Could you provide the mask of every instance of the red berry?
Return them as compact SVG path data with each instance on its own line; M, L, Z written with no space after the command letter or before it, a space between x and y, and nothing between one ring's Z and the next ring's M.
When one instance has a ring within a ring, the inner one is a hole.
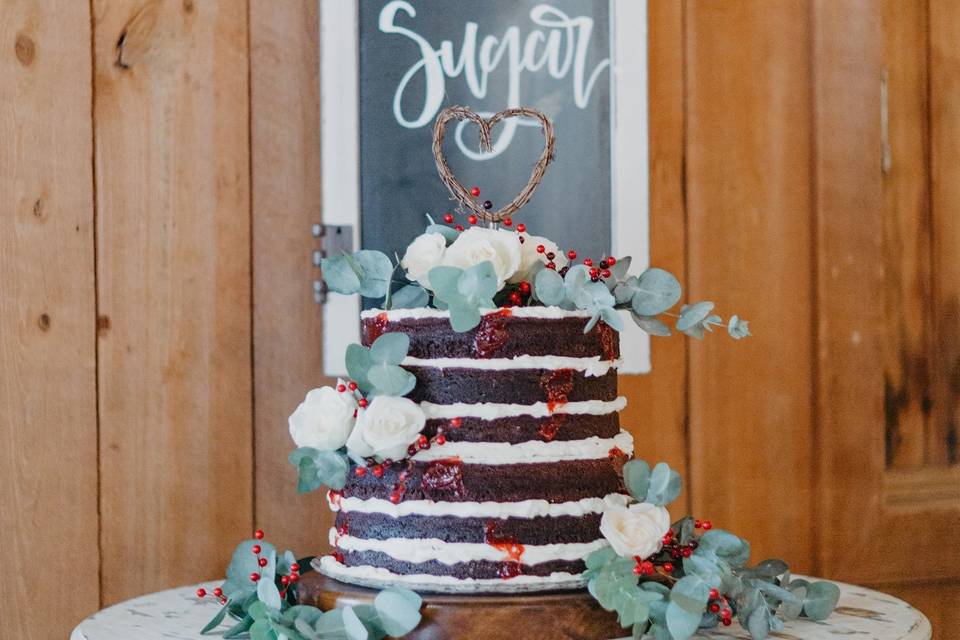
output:
M680 550L675 548L675 549L671 550L671 554L672 558L676 559L680 558L682 554L681 554Z
M262 557L258 559L258 564L261 568L267 566L268 562L267 558Z
M458 428L462 425L462 420L460 417L456 417L450 420L451 427Z
M692 550L688 547L687 547L682 550L682 556L685 558L690 558L692 554Z
M255 572L254 572L249 575L251 582L257 582L260 580L261 576L259 573Z
M601 276L604 278L610 278L612 274L612 273L609 269L605 269L601 272Z
M227 601L226 597L220 596L219 598L219 602L221 605L225 605L227 602Z
M463 225L457 224L454 228L458 231L464 231L464 229Z
M207 594L207 593L204 588L198 588L196 592L197 597L202 598L204 598Z
M358 402L358 406L362 408L366 408L369 404L366 398L361 398Z
M547 252L546 254L546 258L551 261L555 259L555 253L553 252Z
M607 258L607 260L608 266L612 266L616 264L617 260L615 257L611 256Z
M292 573L288 578L290 583L294 583L298 581L299 579L299 575L295 573ZM342 560L339 561L342 562Z
M711 600L715 600L719 598L719 592L716 588L712 588L709 593L709 597Z
M589 274L591 278L595 278L599 277L600 271L598 268L594 267L589 270Z
M468 216L468 220L469 224L473 225L477 224L478 219L476 215L472 214Z
M215 588L213 592L215 597L222 597L223 593L222 589L218 587L216 588Z
M410 457L414 456L417 452L417 449L415 445L410 445L407 450L408 456Z
M363 467L359 466L355 468L355 475L358 477L363 477L365 476L367 471L365 467Z
M252 553L257 555L261 553L261 546L258 544L254 544L251 549Z
M338 384L337 389L337 391L342 393L346 391L346 385L342 384Z
M417 443L421 448L425 447L428 443L428 440L426 436L421 434L418 439Z
M519 293L514 291L509 294L508 298L511 304L518 305L522 304L522 299Z
M292 563L290 566L290 570L295 573L300 571L300 565L297 563Z
M702 525L702 521L698 519L696 519L694 524L695 528L699 529Z
M375 477L380 478L384 475L384 470L382 466L378 464L379 465L375 465L372 469L372 472Z
M488 210L492 209L493 205L492 201L490 200L485 200L482 204L483 208L487 210Z
M531 291L531 284L526 281L522 281L519 285L520 292L524 295L529 295Z
M556 264L553 262L548 262L546 265L547 268L554 270L556 270Z
M634 566L633 571L634 574L640 576L638 575L643 575L643 570L640 564L638 564Z
M603 259L599 264L600 269L604 269L608 268L609 264L607 260Z
M720 607L719 603L714 602L709 605L709 611L713 613L717 613L720 611Z
M516 230L518 232L522 233L526 231L526 229L525 224L521 223L517 225Z
M502 220L502 224L507 227L509 227L513 225L512 219L508 217L509 218L503 218Z
M394 504L398 504L400 502L401 498L400 493L396 491L395 491L390 494L389 498L390 502Z
M355 391L358 387L357 383L353 381L348 382L348 387L351 391Z
M264 534L263 530L259 529L254 532L254 536L256 539L261 540L264 538Z
M731 618L725 618L722 618L722 624L725 626L729 626L733 623L732 622Z
M454 216L450 213L445 213L443 217L444 221L449 224L453 222L454 218Z
M711 521L707 520L706 520L702 522L702 529L706 531L712 529L712 525Z
M588 257L583 260L583 264L586 266L590 267L594 264L593 263L592 259Z
M286 586L289 584L289 577L287 576L282 576L281 579L281 585Z
M444 445L446 441L445 436L441 435L437 435L435 439L435 443L438 445Z
M475 187L472 187L470 192L473 197L477 197L479 196L481 192L479 188L480 187L473 186Z
M545 253L546 249L544 245L541 244L536 247L536 251L539 253Z
M666 572L671 573L672 573L674 569L674 565L670 562L667 562L663 564L663 568Z

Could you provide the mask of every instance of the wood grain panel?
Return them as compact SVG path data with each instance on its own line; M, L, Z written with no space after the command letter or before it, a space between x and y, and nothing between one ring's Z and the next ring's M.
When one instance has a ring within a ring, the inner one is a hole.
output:
M910 472L886 472L884 437L884 377L885 305L880 303L887 293L883 247L884 203L880 157L881 141L880 90L883 56L881 5L820 1L814 4L815 43L814 54L816 145L818 342L817 450L819 507L812 513L821 535L818 553L821 573L853 582L875 582L956 577L960 572L960 545L943 544L942 531L951 529L958 516L957 505L949 509L923 489L935 480L927 476L911 483ZM911 485L919 487L914 500L903 497Z
M949 0L930 0L930 58L931 194L933 237L933 303L936 334L934 349L934 399L927 448L927 460L935 464L960 464L960 327L960 200L960 107L960 4Z
M665 268L684 280L685 217L683 191L683 92L682 5L674 2L653 2L648 5L648 30L650 177L650 238L651 264ZM636 455L652 463L664 460L686 477L686 341L682 336L669 338L651 337L652 374L641 376L620 376L620 392L629 399L628 407L622 415L623 424L633 432L637 442Z
M926 426L931 403L928 350L931 333L931 301L929 180L927 38L927 4L923 1L905 3L898 0L884 0L882 8L886 106L885 136L883 154L883 257L885 268L885 311L886 325L884 383L884 410L887 465L893 469L921 468L925 462Z
M757 559L772 555L789 558L797 570L809 571L812 558L812 386L811 211L810 26L807 6L793 2L688 2L686 24L688 274L690 299L716 299L724 319L734 312L749 320L755 337L738 343L721 334L690 342L689 389L692 499L695 513L750 538Z
M89 8L87 3L67 2L3 2L0 6L0 285L0 528L4 533L4 578L0 583L0 617L3 637L43 640L66 637L75 623L99 607L97 527L97 457L94 251ZM37 614L42 594L56 594L55 615ZM53 565L70 566L68 571L49 570Z
M101 323L99 357L102 546L110 552L103 557L103 600L107 604L138 594L223 574L235 541L249 535L252 527L252 424L247 16L245 2L136 2L132 0L102 0L95 3L95 92L98 272Z
M312 302L312 281L319 273L311 267L311 253L317 244L310 234L311 225L320 221L320 176L318 3L314 0L279 3L262 0L251 0L251 76L254 302L254 341L256 488L256 522L275 540L302 554L322 552L328 545L325 533L333 520L321 492L301 496L296 493L296 471L286 460L293 447L285 421L310 388L332 382L322 378L321 309Z
M928 617L933 631L932 640L954 640L957 630L960 626L960 611L955 604L960 601L960 582L954 581L945 581L920 584L885 584L876 586L877 589L903 599Z

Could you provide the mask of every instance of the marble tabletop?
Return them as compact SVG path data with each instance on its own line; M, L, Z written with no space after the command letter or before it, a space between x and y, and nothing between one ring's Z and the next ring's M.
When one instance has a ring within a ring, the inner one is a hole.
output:
M104 609L80 623L71 635L71 640L200 640L218 636L227 626L206 636L200 636L199 631L220 607L209 597L202 601L195 596L196 589L202 585L209 592L223 581L192 585L142 596ZM837 610L824 623L799 620L787 624L783 631L773 636L779 640L837 640L848 636L862 640L930 640L931 628L926 616L905 602L892 596L858 586L838 583L842 592ZM749 635L735 622L731 627L715 629L701 633L696 637L748 639Z

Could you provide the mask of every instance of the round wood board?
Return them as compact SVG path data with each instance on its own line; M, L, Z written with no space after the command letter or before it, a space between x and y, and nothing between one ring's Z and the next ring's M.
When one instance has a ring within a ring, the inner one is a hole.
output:
M572 640L594 640L620 638L626 634L617 622L616 614L604 611L586 590L502 595L495 594L485 595L423 594L423 619L419 627L404 638L412 640L447 640L451 638L462 640L513 640L526 637L561 638ZM343 583L316 572L303 574L298 587L299 602L328 610L337 606L371 604L378 591Z

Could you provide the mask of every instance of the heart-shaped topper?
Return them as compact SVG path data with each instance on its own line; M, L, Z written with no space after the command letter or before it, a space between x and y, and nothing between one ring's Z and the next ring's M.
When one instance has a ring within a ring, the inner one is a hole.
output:
M432 150L440 177L454 198L463 207L470 210L481 219L490 222L499 222L509 217L528 202L539 185L549 164L554 158L554 149L555 139L552 122L540 111L527 107L510 108L497 113L488 119L483 118L471 109L459 106L445 108L438 116L434 126ZM443 154L442 147L447 124L452 120L468 120L477 124L479 128L481 150L488 152L492 151L491 130L494 125L501 121L513 117L527 117L539 120L545 139L544 149L524 188L510 203L496 211L489 211L471 197L470 193L454 176Z

